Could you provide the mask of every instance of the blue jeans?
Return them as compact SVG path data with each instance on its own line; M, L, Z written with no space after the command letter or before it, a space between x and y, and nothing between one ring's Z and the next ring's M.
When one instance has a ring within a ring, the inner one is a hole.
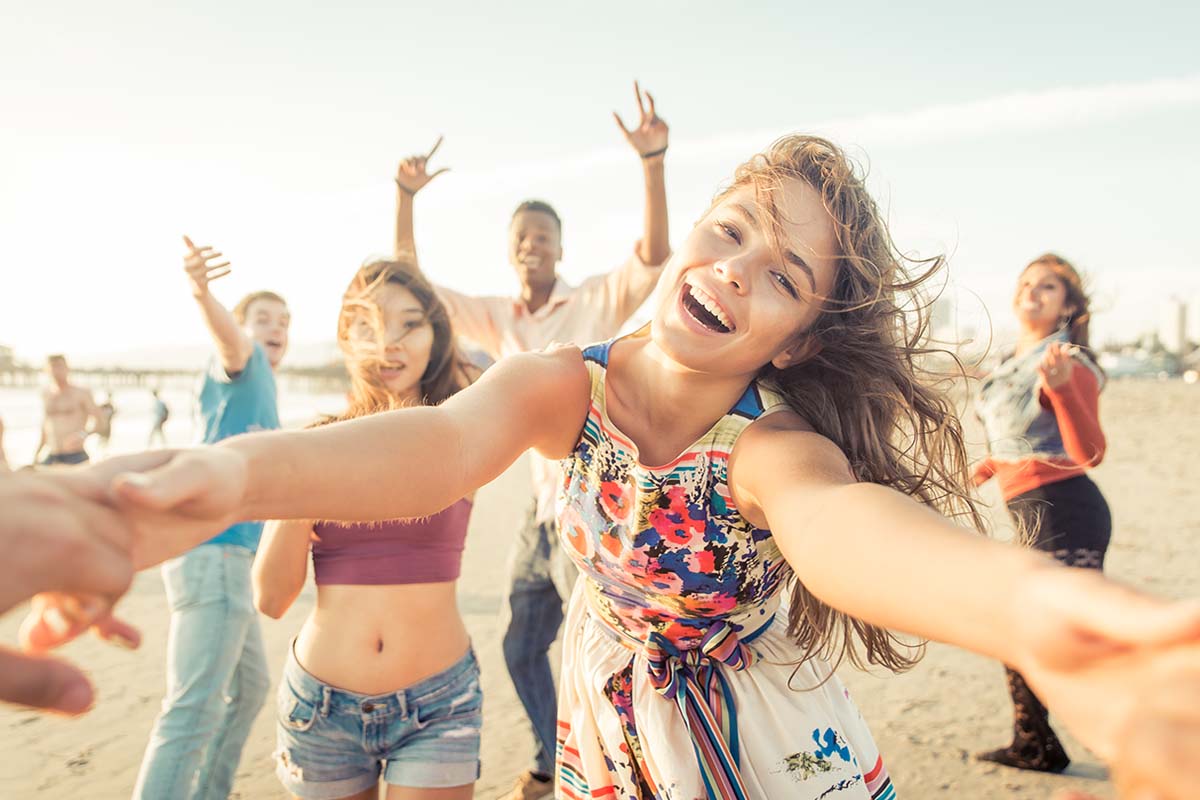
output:
M292 649L278 690L276 774L290 794L309 800L333 800L357 794L377 785L381 774L387 784L423 788L446 788L474 783L478 777L483 700L476 657L469 651L452 666L407 688L383 695L366 695L334 687L309 674L297 660Z
M561 546L554 521L538 523L534 506L515 542L510 567L508 610L510 614L503 641L503 650L509 674L532 727L536 749L533 770L546 775L553 775L557 720L557 695L547 651L556 639L563 617L563 607L570 598L577 572Z
M252 604L251 567L254 553L235 545L201 545L183 556L164 563L162 573L171 614L167 647L166 693L147 746L133 795L138 800L205 800L228 797L244 743L268 693L270 681L258 619Z

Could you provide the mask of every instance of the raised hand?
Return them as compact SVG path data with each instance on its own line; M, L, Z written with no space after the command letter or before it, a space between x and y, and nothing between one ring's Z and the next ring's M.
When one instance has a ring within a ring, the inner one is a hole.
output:
M208 293L208 285L210 281L218 279L230 273L230 265L228 261L222 261L215 263L222 257L222 253L209 246L196 247L188 236L184 236L183 240L188 250L184 260L184 266L195 297L202 297Z
M627 128L620 115L614 109L613 116L626 139L642 158L661 158L668 146L669 127L656 113L654 99L648 90L644 94L635 80L634 88L639 110L639 122L633 129Z
M439 137L429 152L423 155L415 155L401 161L398 167L395 180L398 187L409 194L414 195L432 180L443 173L449 171L449 167L444 167L430 174L427 170L428 161L432 158L443 141L443 137Z
M1042 382L1047 388L1057 389L1069 382L1073 367L1072 354L1076 350L1076 346L1055 342L1048 346L1038 368L1038 372Z

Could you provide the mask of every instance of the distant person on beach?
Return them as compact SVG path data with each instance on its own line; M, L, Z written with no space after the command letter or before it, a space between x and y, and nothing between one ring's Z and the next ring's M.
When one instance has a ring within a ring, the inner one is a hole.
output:
M152 394L153 399L152 416L152 428L148 440L147 447L152 448L156 438L162 447L168 446L164 428L170 413L169 408L160 396L158 389L153 389Z
M46 367L51 382L41 393L44 415L40 438L33 459L33 463L48 466L81 464L90 460L84 446L88 434L99 417L100 412L89 389L73 385L70 381L68 363L63 355L56 354L48 357ZM49 450L44 459L40 461L43 450Z
M3 442L4 436L4 427L2 418L0 418L0 473L6 473L12 470L6 458Z
M508 259L521 284L518 297L475 297L437 286L439 294L449 311L457 332L482 348L491 359L541 349L553 343L586 343L613 337L652 293L670 250L664 168L669 126L656 114L653 96L634 85L640 117L634 129L627 129L618 114L613 113L622 134L640 158L644 181L644 231L628 259L614 271L588 278L578 287L569 286L555 271L563 253L562 223L554 208L541 200L527 200L517 207L510 222ZM577 573L559 546L554 524L554 499L562 479L557 466L532 453L534 494L525 523L516 538L509 565L507 624L503 644L506 665L533 730L535 761L518 779L507 800L530 800L551 795L555 742L555 688L547 651L556 639ZM427 154L403 160L397 172L396 258L415 262L413 211L416 193L446 168L429 173L426 165L440 143Z
M98 412L94 432L98 439L102 455L107 455L110 443L112 430L112 421L116 411L111 391L106 392L105 402L98 406Z
M134 798L225 798L229 793L245 740L267 694L270 683L258 619L252 603L251 565L262 529L260 522L238 522L184 555L163 564L162 571L170 610L166 695L151 733L134 792ZM198 398L204 443L213 443L238 434L279 428L274 372L287 350L290 313L282 296L265 290L245 295L230 313L210 292L210 282L230 273L229 262L208 246L196 247L186 236L185 269L194 298L217 351L204 375ZM165 403L156 420L165 421Z
M1099 420L1099 396L1106 378L1089 350L1090 301L1077 270L1066 260L1050 252L1035 259L1020 274L1012 305L1022 333L1013 352L981 383L974 405L988 437L990 455L973 471L976 486L996 477L1008 508L1029 545L1068 566L1101 570L1111 535L1111 515L1106 500L1085 472L1100 463L1107 445ZM1006 747L976 755L978 759L1029 770L1062 772L1071 762L1050 724L1047 709L1019 672L1006 666L1009 690L1014 706L1014 740Z
M482 697L478 665L456 602L456 586L473 501L466 495L437 513L417 520L358 523L300 520L267 523L253 569L255 604L262 613L280 619L304 587L310 551L317 590L317 604L290 648L278 694L276 773L290 795L302 798L377 797L381 776L389 798L452 800L471 797L479 772ZM345 293L338 323L338 340L351 380L351 400L346 414L317 424L356 418L396 408L441 404L479 374L458 352L448 314L430 285L408 264L379 261L361 267Z

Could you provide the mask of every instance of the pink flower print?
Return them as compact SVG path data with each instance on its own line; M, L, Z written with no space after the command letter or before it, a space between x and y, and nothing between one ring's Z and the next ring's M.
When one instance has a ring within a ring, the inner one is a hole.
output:
M625 487L615 481L602 481L600 489L600 504L611 520L618 522L626 522L630 516L631 504Z
M700 550L688 554L687 559L687 563L690 570L695 573L702 574L707 574L712 572L715 567L715 558L713 552L709 550Z

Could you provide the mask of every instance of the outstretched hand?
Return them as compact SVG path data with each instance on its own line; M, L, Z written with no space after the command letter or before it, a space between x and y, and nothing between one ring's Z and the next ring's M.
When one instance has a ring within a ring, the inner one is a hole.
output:
M395 180L398 187L409 194L414 195L432 180L445 172L449 171L449 167L444 167L430 174L427 170L429 161L437 151L444 138L440 136L429 152L423 155L415 155L402 160L398 167Z
M77 471L68 469L45 475L0 475L0 551L5 553L5 567L0 573L0 613L42 592L73 597L70 610L84 629L97 623L105 636L135 647L138 637L135 630L110 618L113 603L128 589L134 572L129 550L135 534L127 521L107 504L104 490L91 483L72 483ZM23 653L0 647L0 700L67 714L81 714L93 705L94 691L86 675L70 663L43 655L36 633L33 644ZM73 624L60 614L46 621L63 633ZM23 634L22 643L32 644Z
M613 111L613 117L630 145L644 158L661 158L667 149L669 129L665 121L656 115L654 98L649 91L643 93L636 80L634 86L639 112L638 124L633 129L627 128L618 112Z
M210 246L196 246L189 237L183 235L183 240L188 250L184 260L185 271L191 284L193 295L198 298L207 295L209 282L223 277L231 272L230 261L217 261L224 255Z
M1057 568L1035 575L1028 586L1018 587L1024 600L1017 612L1022 620L1026 653L1013 664L1050 708L1088 748L1109 763L1122 798L1147 797L1175 799L1200 796L1200 771L1180 771L1179 766L1199 763L1200 743L1200 602L1165 602L1125 588L1090 570Z

